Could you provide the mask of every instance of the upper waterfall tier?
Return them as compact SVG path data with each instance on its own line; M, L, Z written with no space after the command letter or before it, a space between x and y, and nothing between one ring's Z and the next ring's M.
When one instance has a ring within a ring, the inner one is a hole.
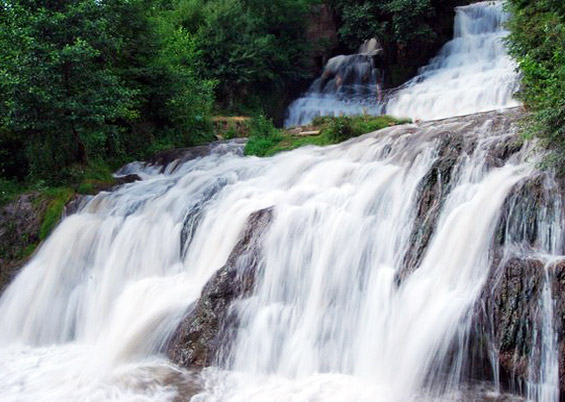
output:
M512 96L517 88L518 82L515 64L506 52L504 40L508 33L503 26L509 15L503 11L503 2L483 2L456 8L454 39L447 43L428 65L420 69L419 74L403 86L389 102L386 107L386 114L424 120L431 120L517 106L519 104Z
M374 52L368 52L362 47L358 54L335 57L329 60L321 77L314 81L307 93L292 103L287 112L286 127L310 123L314 117L321 115L331 116L386 113L396 116L424 120L432 120L518 106L518 102L512 96L518 86L516 66L505 50L504 39L508 33L503 26L508 17L503 8L503 2L488 1L456 8L454 36L426 66L421 68L418 75L393 93L387 103L381 95L382 72L375 65Z
M342 114L349 115L368 113L376 115L381 114L382 109L381 92L382 73L375 64L375 58L382 54L382 49L374 38L365 42L360 48L358 54L348 55L341 55L331 58L327 63L321 76L313 82L306 94L293 102L289 107L285 123L286 127L301 125L311 122L314 117L322 115L337 116Z

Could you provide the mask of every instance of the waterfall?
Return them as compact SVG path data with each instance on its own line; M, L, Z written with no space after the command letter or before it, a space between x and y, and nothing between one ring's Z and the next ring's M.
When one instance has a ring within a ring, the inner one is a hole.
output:
M331 116L365 114L379 115L383 109L382 94L382 73L374 61L382 55L382 49L376 39L371 39L362 44L357 54L335 56L328 61L321 76L313 82L305 95L297 99L289 106L285 123L286 127L302 125L309 123L317 116Z
M454 39L444 45L437 56L426 66L420 69L419 74L403 86L386 105L386 113L393 115L425 120L437 119L517 106L518 102L511 97L518 88L516 66L505 50L504 39L508 33L503 26L508 17L502 10L503 2L484 2L456 8Z
M88 198L76 213L66 216L0 297L0 399L8 401L142 400L243 401L412 401L515 400L524 397L538 401L555 401L559 399L562 339L558 335L565 306L558 295L565 287L563 192L551 174L536 169L540 156L533 143L523 143L517 135L521 111L517 108L392 127L328 147L305 147L268 158L242 157L242 142L227 142L176 154L173 163L132 163L119 172L137 174L143 179ZM488 2L458 9L459 34L483 32L484 43L491 43L490 35L464 18L479 15L492 16L491 33L498 35L500 4ZM428 76L405 90L416 90L437 74L430 70ZM454 63L451 68L462 74L472 72Z
M307 93L289 105L285 127L310 123L314 117L321 115L331 116L369 114L376 115L384 113L399 117L407 117L419 120L432 120L518 106L518 102L512 97L518 88L516 65L506 52L504 40L508 33L504 26L509 16L503 11L503 1L486 1L456 8L454 36L427 65L420 69L418 75L388 95L389 100L383 100L380 95L380 87L374 81L362 80L358 77L369 77L377 73L373 59L362 53L348 56L338 56L329 60L321 77L314 81ZM351 85L336 86L335 80L327 80L328 72L337 71L336 63L340 70L353 71Z

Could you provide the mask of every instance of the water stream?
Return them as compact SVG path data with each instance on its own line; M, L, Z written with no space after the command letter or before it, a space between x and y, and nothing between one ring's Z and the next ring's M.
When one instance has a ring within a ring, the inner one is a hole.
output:
M139 174L143 180L91 197L78 212L65 218L0 298L0 399L7 401L145 400L240 401L410 401L481 400L491 398L521 399L502 390L496 376L477 384L465 377L467 336L473 325L473 312L492 270L495 233L509 200L519 185L540 175L535 167L539 157L531 144L517 145L517 109L387 128L328 148L307 147L268 158L242 157L242 143L216 144L204 155L165 167L131 164L123 172ZM190 306L200 297L204 285L226 262L253 212L272 207L274 216L262 238L257 239L259 268L252 296L236 301L230 308L239 320L230 346L211 368L188 372L166 358L166 345ZM508 226L503 253L518 252L547 260L539 306L540 367L532 367L526 398L542 401L556 401L559 395L551 261L560 260L563 248L561 201L538 211L536 240L530 248L522 245L524 225ZM488 2L458 9L458 34L473 31L462 16L501 13L500 5ZM416 106L427 82L425 78L403 90ZM438 69L466 74L471 70L445 63ZM479 86L492 87L492 81L471 75ZM506 108L511 102L499 97L492 108ZM432 68L422 71L433 80ZM430 111L436 102L426 97ZM490 46L491 40L485 33L483 43ZM547 176L548 190L556 184Z
M289 106L285 123L287 127L310 123L314 117L365 114L378 115L384 113L400 117L407 117L418 120L432 120L518 106L520 104L511 96L518 88L516 65L505 50L504 39L508 33L504 26L508 18L501 1L487 1L456 8L454 36L427 65L421 68L417 76L384 97L381 90L382 73L375 65L374 53L363 53L363 46L358 54L335 57L329 60L321 77L314 81L307 93L295 101ZM348 78L345 85L336 85L336 77L342 77L345 71Z

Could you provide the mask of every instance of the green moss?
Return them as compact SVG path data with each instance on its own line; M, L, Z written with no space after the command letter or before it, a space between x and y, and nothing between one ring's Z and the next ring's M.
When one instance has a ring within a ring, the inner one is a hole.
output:
M295 149L304 146L309 145L324 146L334 144L367 133L379 130L394 125L409 123L411 119L400 119L385 115L381 116L376 116L362 115L364 116L342 117L319 117L314 120L311 126L307 126L307 131L319 131L321 134L308 136L294 134L290 131L276 130L276 132L265 136L252 136L249 140L245 148L245 155L266 156L271 156L279 152Z
M90 194L94 192L94 187L93 183L89 182L82 182L77 188L77 192L80 194Z
M73 190L69 188L49 188L44 193L46 197L50 199L42 221L39 233L39 238L41 241L45 240L52 231L61 218L65 205L71 198L74 194Z

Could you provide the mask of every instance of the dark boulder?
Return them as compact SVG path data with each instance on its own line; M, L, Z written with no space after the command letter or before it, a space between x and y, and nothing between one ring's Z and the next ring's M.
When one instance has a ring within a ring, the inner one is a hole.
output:
M142 180L140 176L136 174L126 174L128 175L115 177L115 178L117 185L121 185L131 183L136 181L140 181Z
M272 209L268 208L254 213L249 217L246 229L231 253L225 265L215 273L205 286L199 299L188 310L186 315L173 335L167 347L167 353L171 360L184 367L193 368L201 368L212 364L220 358L219 352L229 348L229 341L237 326L237 319L230 311L232 304L236 301L250 296L254 288L257 272L261 263L260 249L263 236L271 221L273 213Z
M498 268L489 276L480 301L475 312L475 321L471 338L474 342L475 350L482 349L483 360L488 360L486 356L495 356L499 367L499 375L501 386L508 391L525 394L524 384L526 380L537 382L540 370L541 360L543 313L541 306L542 294L544 287L549 279L553 303L553 328L557 332L560 392L563 396L565 389L565 333L564 329L565 309L565 301L563 297L565 290L565 263L551 264L547 267L539 260L532 258L513 257L501 262Z
M18 270L27 260L39 242L39 233L45 211L49 201L38 192L32 192L23 194L15 200L5 205L0 208L0 292L9 283Z

